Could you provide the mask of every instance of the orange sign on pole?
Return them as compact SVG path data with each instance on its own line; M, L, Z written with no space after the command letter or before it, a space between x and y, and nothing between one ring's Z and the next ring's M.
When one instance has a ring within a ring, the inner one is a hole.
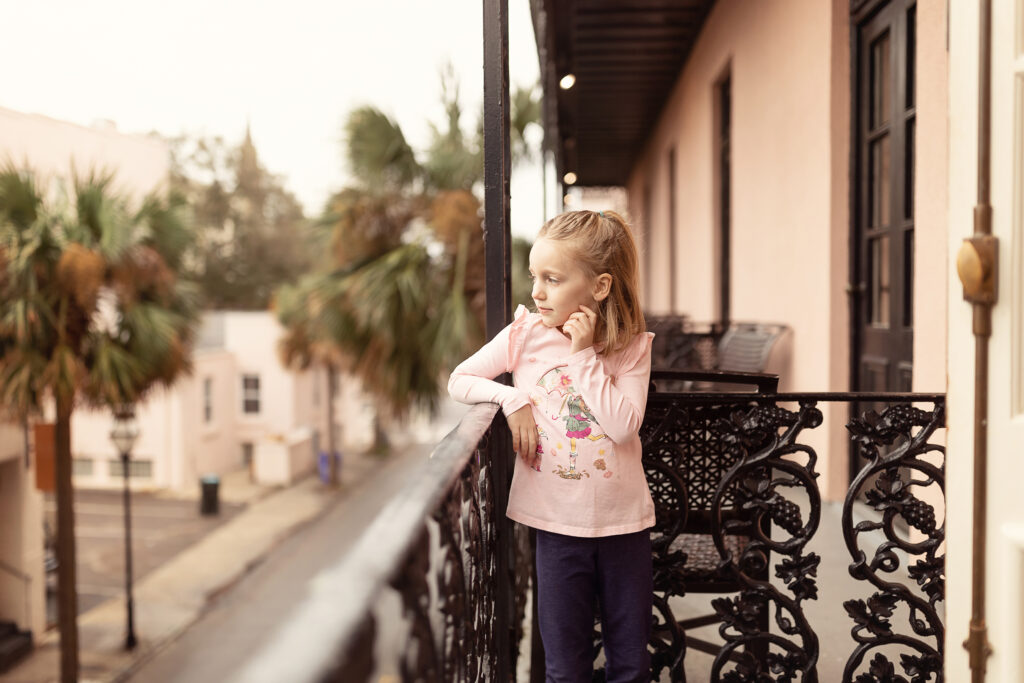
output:
M35 423L34 428L34 439L36 459L36 488L44 492L55 492L55 463L56 459L55 436L55 424L49 423Z

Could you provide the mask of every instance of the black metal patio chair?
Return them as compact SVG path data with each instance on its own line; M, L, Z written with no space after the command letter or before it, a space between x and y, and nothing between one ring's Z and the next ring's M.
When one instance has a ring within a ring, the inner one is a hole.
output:
M726 557L718 550L712 532L730 520L743 520L743 513L733 505L735 492L726 488L721 506L715 507L716 492L728 471L743 457L742 447L725 439L717 425L737 408L735 402L725 406L712 401L686 401L686 394L666 392L664 387L676 387L683 383L720 389L737 387L765 395L777 392L778 376L759 373L716 373L654 370L646 413L640 434L643 445L643 462L656 508L657 525L651 530L655 576L655 627L652 637L653 654L652 664L656 672L668 668L674 680L683 680L682 660L688 648L716 655L723 646L688 634L691 630L720 622L720 616L714 613L681 620L675 618L669 605L670 597L697 594L736 593L745 587L738 575L740 558L750 538L726 534L722 539ZM769 564L766 557L763 566L742 569L750 579L767 582ZM767 655L768 643L760 640L749 647L749 653L762 660ZM768 632L769 612L765 608L757 617L759 631ZM762 533L771 535L766 521L762 517Z

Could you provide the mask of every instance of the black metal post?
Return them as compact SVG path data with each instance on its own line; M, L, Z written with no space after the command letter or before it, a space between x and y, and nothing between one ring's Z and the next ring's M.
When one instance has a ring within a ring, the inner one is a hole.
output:
M131 542L131 526L129 472L130 452L122 452L121 457L123 480L123 499L125 542L126 620L127 618L127 629L125 643L125 650L133 650L137 644L137 640L134 627L132 579L133 575Z
M508 45L508 0L483 0L484 93L484 151L485 217L484 228L486 283L486 331L488 339L493 338L511 319L510 216L510 169ZM497 668L493 680L503 683L512 676L514 584L512 578L514 544L512 522L505 517L510 479L511 436L503 419L497 419L493 428L489 454L493 473L497 553L496 572L495 638L497 649Z
M484 152L485 220L484 230L486 277L486 334L490 339L507 325L511 317L510 218L510 168L508 45L507 0L484 0Z

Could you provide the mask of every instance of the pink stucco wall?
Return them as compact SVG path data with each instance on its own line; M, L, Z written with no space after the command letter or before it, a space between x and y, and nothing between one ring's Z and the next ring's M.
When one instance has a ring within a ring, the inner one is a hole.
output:
M666 282L669 263L667 227L668 204L667 169L669 148L676 148L676 178L677 310L704 321L715 316L714 269L714 191L712 139L715 83L726 73L731 73L733 99L732 176L733 318L801 322L818 318L828 302L825 288L818 286L808 292L805 283L828 281L828 262L819 259L830 247L830 163L831 17L828 4L815 0L796 0L784 3L752 3L724 0L716 4L629 182L631 212L642 215L644 183L650 183L653 232L649 246L652 282ZM822 388L827 362L823 360L794 379L803 389ZM828 341L810 325L797 329L798 345ZM653 287L648 306L655 312L665 311L669 293ZM764 297L766 283L783 296ZM817 258L808 264L800 256L814 254Z
M946 392L947 324L947 305L943 293L947 289L950 257L946 236L950 223L948 181L949 173L949 55L947 44L948 6L943 2L919 2L917 6L918 41L916 78L917 82L916 154L915 191L914 356L913 390L924 392ZM967 236L974 228L967 216L961 223L961 232Z
M627 188L631 215L638 217L645 255L644 295L648 311L669 312L670 229L675 231L676 311L700 320L715 320L718 310L715 134L716 86L726 74L731 78L732 112L731 159L731 319L785 323L792 328L790 365L781 369L783 391L843 391L849 389L849 311L846 289L849 273L850 112L851 94L849 3L845 0L790 0L781 3L720 0L715 5L631 175ZM940 236L945 222L945 146L920 144L915 191L918 209L915 272L915 389L942 391L945 348L939 341L944 333L944 311L928 302L926 291L941 291L945 253ZM942 140L945 128L945 10L924 2L918 22L918 67L920 94L917 135ZM822 489L829 498L842 497L847 481L846 405L824 406L825 422L807 441L819 451ZM669 228L668 157L674 147L676 158L676 222Z

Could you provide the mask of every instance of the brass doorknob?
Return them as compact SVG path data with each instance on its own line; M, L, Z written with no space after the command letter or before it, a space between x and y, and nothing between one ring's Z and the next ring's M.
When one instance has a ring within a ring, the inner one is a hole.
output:
M992 235L975 235L964 240L957 254L957 271L964 290L964 298L973 303L981 303L994 304L996 300L997 260L998 240Z
M968 241L964 241L958 251L956 264L959 278L963 286L966 296L975 297L981 292L982 286L988 270L980 255L974 245Z

